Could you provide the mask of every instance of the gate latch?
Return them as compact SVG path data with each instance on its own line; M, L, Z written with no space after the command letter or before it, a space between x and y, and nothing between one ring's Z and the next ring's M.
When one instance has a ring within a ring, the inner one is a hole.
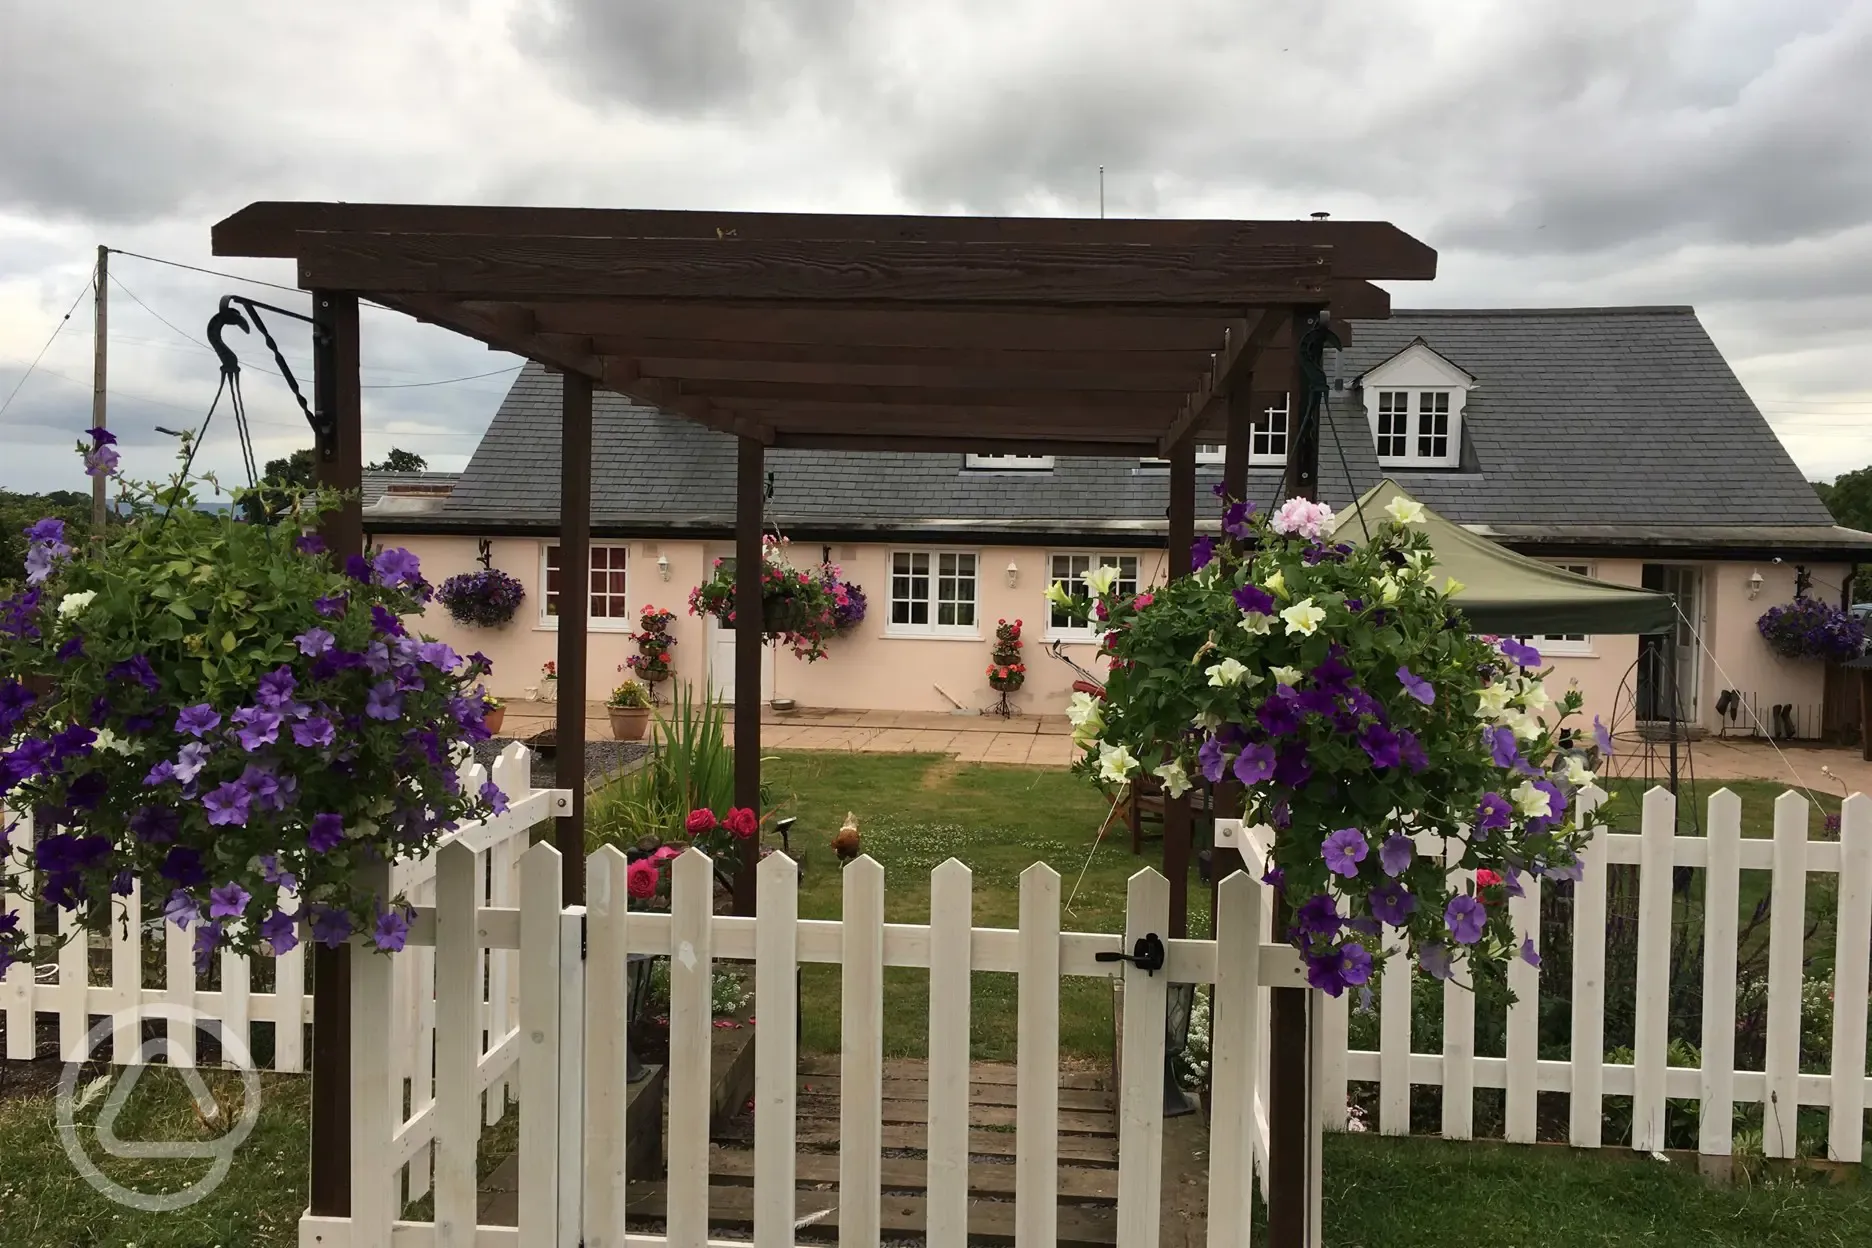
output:
M1135 943L1133 952L1128 954L1118 951L1099 951L1094 955L1097 962L1129 962L1149 975L1164 967L1166 960L1166 948L1157 933L1151 932L1138 939Z

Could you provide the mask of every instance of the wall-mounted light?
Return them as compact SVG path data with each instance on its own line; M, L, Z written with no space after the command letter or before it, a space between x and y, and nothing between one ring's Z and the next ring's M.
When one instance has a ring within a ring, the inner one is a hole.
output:
M1764 585L1764 578L1759 570L1754 570L1748 580L1748 597L1752 600L1758 597Z
M1009 588L1016 587L1018 579L1018 568L1015 562L1010 561L1006 569L1006 577Z
M659 555L656 564L659 574L662 580L667 582L670 578L671 572L670 562L667 555Z

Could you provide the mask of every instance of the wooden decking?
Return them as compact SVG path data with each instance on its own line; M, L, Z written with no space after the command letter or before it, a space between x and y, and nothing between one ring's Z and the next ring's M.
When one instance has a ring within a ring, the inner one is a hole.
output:
M1104 1075L1066 1071L1060 1079L1059 1244L1095 1248L1116 1243L1117 1131L1113 1094ZM970 1243L1011 1243L1014 1235L1015 1066L977 1062L971 1067ZM894 1060L884 1063L882 1232L891 1242L916 1241L925 1229L927 1066L922 1061ZM838 1224L839 1077L837 1057L805 1057L799 1063L795 1214L801 1240L835 1238ZM710 1226L722 1231L752 1227L753 1122L745 1113L717 1129L710 1159ZM659 1181L630 1184L629 1209L633 1225L655 1226L664 1215L664 1186Z

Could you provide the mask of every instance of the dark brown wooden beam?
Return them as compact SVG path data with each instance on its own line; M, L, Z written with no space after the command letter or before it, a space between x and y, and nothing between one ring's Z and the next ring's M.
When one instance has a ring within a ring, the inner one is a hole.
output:
M1186 376L1208 372L1215 354L1212 348L1169 350L1093 350L1070 347L1053 350L1002 349L995 347L954 347L775 342L691 338L608 336L594 338L580 335L593 343L596 354L641 360L651 374L663 372L659 361L683 361L686 367L673 372L684 376L688 362L709 361L803 365L849 365L988 370L1031 370L1053 372L1111 372L1127 374L1172 374Z
M1284 309L1266 309L1252 322L1234 322L1225 350L1218 355L1211 375L1187 400L1182 412L1163 437L1163 453L1168 455L1174 445L1199 424L1215 419L1214 408L1238 383L1247 384L1266 348L1289 323L1292 317Z
M914 453L1043 455L1138 459L1148 452L1149 446L1132 443L1071 440L1060 437L983 438L966 436L914 435L854 435L831 432L781 431L776 436L775 449L785 449Z
M351 947L315 944L312 951L314 1013L311 1060L311 1135L308 1207L317 1216L345 1217L351 1212ZM321 533L337 566L363 552L361 398L359 307L356 295L316 290L312 296L314 323L314 402L320 417L330 416L336 431L334 452L329 458L314 452L315 478L320 485L347 492L344 507L322 518Z
M774 420L777 439L822 435L850 438L909 437L947 438L978 443L1043 440L1098 443L1126 447L1129 456L1152 457L1157 441L1151 429L1084 421L1060 414L1036 415L1017 422L984 423L977 414L946 418L926 417L911 421L881 423L842 417L836 414L800 413Z
M1192 573L1195 505L1195 440L1187 435L1169 449L1168 574L1173 581ZM1182 939L1188 935L1188 894L1193 835L1193 812L1189 794L1165 798L1163 826L1163 865L1170 886L1169 937Z
M293 257L296 234L302 231L380 231L468 234L513 234L765 240L1147 244L1179 246L1327 244L1335 249L1337 270L1346 277L1428 281L1436 276L1436 251L1386 221L1262 221L856 215L614 209L501 207L258 201L213 227L215 255Z
M980 390L1116 391L1166 395L1187 391L1206 370L1140 372L1126 369L1122 360L1107 359L1103 365L1088 369L977 367L851 363L783 363L721 359L636 358L643 375L681 382L686 393L699 392L692 383L741 382L774 383L802 386L870 386Z
M1011 389L823 384L740 381L694 381L682 383L682 394L709 397L719 408L745 408L749 401L760 404L803 403L818 405L859 404L870 406L956 406L978 408L1044 408L1115 409L1175 413L1181 405L1185 392Z
M1318 396L1310 394L1299 343L1317 321L1318 310L1297 310L1292 313L1292 333L1296 345L1289 389L1292 399L1289 416L1288 454L1281 492L1283 498L1302 497L1317 501L1319 496L1319 473L1320 431L1318 418Z
M761 718L764 707L762 672L764 650L762 592L765 473L764 447L757 439L738 439L736 494L736 594L734 627L735 715L733 730L735 805L760 812ZM756 906L756 879L760 837L740 841L741 855L734 886L735 913L753 916Z
M557 660L560 696L556 707L555 786L572 791L570 811L557 819L555 842L563 858L564 895L568 906L584 903L584 832L590 561L593 387L589 377L569 372L561 377L560 498Z
M1260 305L1326 301L1331 248L1300 245L1165 246L1010 243L899 243L309 232L299 238L299 283L304 289L343 288L375 293L428 293L464 298L581 299L634 298L696 303L865 301L887 306L1033 304L1110 308L1182 305L1230 310Z

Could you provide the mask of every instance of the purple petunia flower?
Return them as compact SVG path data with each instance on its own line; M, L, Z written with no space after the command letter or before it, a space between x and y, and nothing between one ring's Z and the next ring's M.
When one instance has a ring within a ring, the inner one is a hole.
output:
M1533 647L1513 638L1501 638L1497 646L1505 656L1522 668L1531 669L1538 668L1542 661L1540 653Z
M1359 734L1359 744L1375 768L1390 768L1398 766L1401 761L1401 743L1398 735L1384 725L1375 723L1366 726Z
M300 944L297 932L297 917L276 908L259 926L258 933L261 939L268 943L274 956L283 955Z
M165 759L154 765L143 781L146 786L155 787L176 780L176 771L174 763Z
M50 739L53 762L61 762L67 758L88 756L92 753L97 736L94 730L82 724L73 724L54 734Z
M1260 882L1278 891L1285 890L1285 874L1283 869L1275 867L1265 872Z
M368 695L365 713L368 718L386 721L392 721L400 718L402 714L402 699L394 684L386 681L372 686Z
M173 769L175 778L186 784L192 782L204 767L211 748L204 742L190 742L181 747Z
M1255 585L1245 585L1234 590L1232 596L1237 606L1245 614L1256 613L1272 616L1275 612L1275 603L1271 594Z
M245 786L237 782L224 782L202 799L208 814L208 824L218 826L245 826L250 813L251 793Z
M352 923L349 915L344 910L323 906L316 906L312 909L311 933L313 940L328 947L335 948L343 944L352 932Z
M251 896L235 882L229 882L221 886L210 890L210 901L209 918L239 918L243 916Z
M1334 899L1329 895L1321 893L1308 898L1294 909L1295 927L1302 932L1330 936L1337 932L1343 924L1342 916L1338 914Z
M92 446L85 451L84 459L86 474L94 477L105 477L114 472L119 461L119 454L115 447L116 437L103 427L99 426L85 431L92 439Z
M1393 878L1400 876L1409 868L1414 859L1416 851L1415 843L1410 836L1399 833L1394 833L1385 839L1380 849L1380 865L1386 875Z
M55 653L55 659L60 662L69 662L83 656L84 652L84 641L82 636L74 635L61 644Z
M1610 731L1600 718L1595 716L1593 726L1594 741L1601 755L1609 759L1614 754L1612 737Z
M14 727L25 715L27 711L36 701L36 697L21 682L8 680L0 684L0 738L8 737Z
M1475 897L1465 894L1461 894L1451 899L1445 911L1444 922L1456 942L1465 945L1473 944L1480 939L1486 924L1486 913L1484 907Z
M445 672L452 672L460 663L460 657L447 643L436 641L420 643L416 651L420 661Z
M373 605L371 609L373 628L377 631L386 635L399 637L407 635L405 627L397 615L381 605Z
M159 874L185 889L194 887L206 882L207 876L199 851L191 847L178 845L171 847L159 869Z
M303 533L295 540L295 547L301 554L314 555L325 553L327 546L323 538L315 533Z
M1524 937L1519 953L1522 960L1531 966L1537 969L1541 966L1541 958L1531 935Z
M506 813L510 807L506 795L491 780L482 784L479 790L480 797L488 803L493 814L498 816Z
M141 807L131 815L127 823L128 828L140 841L150 844L161 844L171 842L180 826L180 813L167 806L146 805Z
M1428 944L1419 948L1419 965L1424 972L1433 978L1446 981L1451 978L1453 971L1450 949L1440 944Z
M1502 796L1492 791L1484 795L1478 807L1476 827L1478 831L1488 831L1504 829L1510 826L1513 810L1512 805Z
M335 813L322 813L314 816L310 824L307 835L308 848L318 854L328 853L344 841L343 817Z
M243 749L249 752L254 752L264 745L275 744L284 717L279 711L263 706L240 708L233 713L233 722L239 726L234 735Z
M65 525L63 520L52 517L46 517L25 528L21 533L29 542L38 544L61 545L65 543Z
M139 654L114 665L108 671L109 678L131 680L143 686L146 691L153 693L161 689L161 681L147 657Z
M1401 666L1397 669L1396 674L1405 692L1425 706L1433 705L1436 699L1435 690L1427 680L1417 676L1406 666Z
M1280 737L1294 733L1300 726L1300 713L1296 705L1297 697L1287 686L1280 686L1265 698L1256 711L1256 717L1263 730L1271 737Z
M1403 927L1417 907L1417 899L1402 885L1394 881L1389 881L1370 890L1368 900L1373 917L1382 923L1395 927Z
M164 915L166 920L185 930L194 922L201 918L201 910L199 904L185 890L177 889L171 893L165 904Z
M335 729L330 719L324 716L314 716L292 726L293 741L302 748L317 748L331 745L335 737Z
M400 547L379 551L373 562L373 569L380 584L390 587L401 585L413 585L421 580L419 559L411 552Z
M93 810L100 804L108 792L108 783L102 772L88 772L71 781L67 788L67 801L76 810Z
M1358 828L1349 827L1335 830L1321 842L1321 855L1329 871L1348 878L1356 876L1358 872L1358 864L1368 856L1369 846L1364 834Z
M174 726L177 732L200 738L221 724L221 716L207 702L183 708L178 714Z
M315 600L314 607L316 614L326 618L335 618L342 615L346 609L347 600L345 596L337 596L321 597Z
M1263 783L1273 777L1277 759L1274 749L1266 743L1250 743L1243 748L1233 767L1235 778L1246 787Z
M196 927L194 942L194 963L197 974L206 974L212 962L213 953L221 942L223 933L221 924L214 922L204 922Z
M354 554L346 556L343 566L344 576L364 584L369 584L372 576L371 563L359 555Z
M1211 734L1200 746L1197 754L1199 769L1207 781L1212 784L1219 782L1222 778L1227 767L1227 757L1225 749L1219 737Z
M379 950L400 953L404 948L409 934L409 919L400 909L392 909L380 911L373 934L373 940Z
M290 702L297 686L296 680L289 668L282 666L261 677L254 700L258 706L276 710Z
M1300 743L1292 743L1282 748L1277 758L1274 777L1274 782L1288 788L1297 789L1306 783L1313 773L1306 746ZM1289 817L1286 802L1276 802L1273 809L1271 821L1277 828L1285 826Z
M1419 774L1428 769L1430 765L1427 753L1419 737L1412 730L1405 729L1398 732L1400 758L1404 765L1414 774Z
M1215 540L1204 534L1194 538L1191 545L1192 570L1199 570L1213 561L1215 554Z
M296 636L294 640L301 654L311 658L328 652L336 642L333 634L326 629L314 627Z
M382 676L389 672L392 664L389 649L380 641L372 641L368 645L364 654L364 665L373 675Z
M1221 526L1223 533L1237 541L1245 541L1252 535L1250 519L1255 509L1252 503L1245 501L1238 501L1229 504L1224 510Z
M1354 986L1362 985L1369 980L1372 964L1372 956L1359 942L1353 941L1341 946L1340 953L1342 961L1340 972L1342 978L1347 985Z
M1505 769L1517 769L1522 762L1513 730L1505 726L1497 725L1488 727L1483 730L1483 736L1491 751L1492 760L1497 767Z
M259 858L258 863L263 878L268 884L289 889L296 889L298 885L297 877L280 865L277 855L264 855Z

